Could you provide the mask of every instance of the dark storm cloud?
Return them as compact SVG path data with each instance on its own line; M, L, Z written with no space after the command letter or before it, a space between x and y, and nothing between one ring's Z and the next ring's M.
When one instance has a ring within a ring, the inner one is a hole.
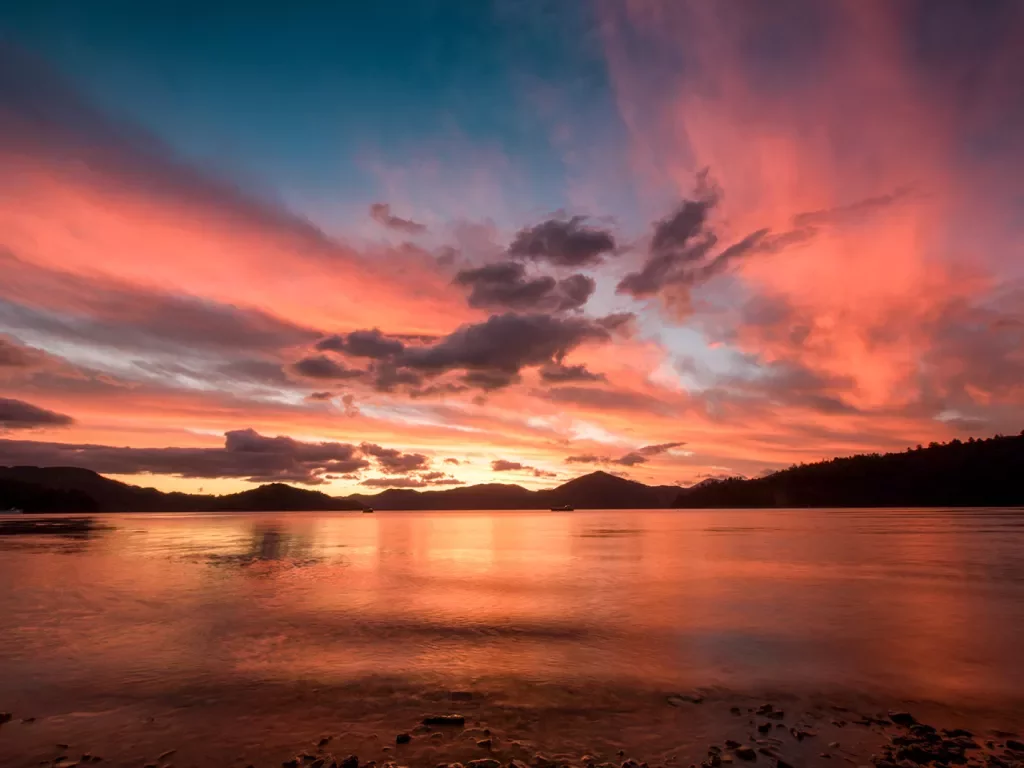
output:
M274 437L263 436L251 429L226 432L224 448L135 448L25 441L0 440L0 465L22 464L40 466L76 466L107 474L162 474L190 478L236 478L259 482L295 482L311 485L323 483L325 474L346 474L370 467L355 445L334 442L304 443L285 436Z
M585 464L594 463L599 463L607 461L607 457L602 457L592 454L584 454L582 455L578 455L570 456L565 459L565 463L581 463Z
M395 474L403 474L427 468L431 462L427 456L417 453L403 453L396 449L388 449L372 443L363 443L360 447L363 453L375 457L382 471Z
M52 426L65 426L75 423L73 419L69 416L36 406L20 400L5 398L0 398L0 431L19 429L28 429Z
M598 264L605 255L615 250L616 244L614 237L608 231L586 226L586 217L577 216L567 219L552 219L518 232L508 249L509 256L538 261L546 261L554 265L566 267L579 267Z
M589 454L569 456L565 459L565 463L591 463L612 464L624 466L633 466L647 462L650 457L656 456L666 453L672 449L684 445L684 442L672 442L668 443L644 446L634 451L629 452L618 458Z
M373 219L387 228L407 234L412 235L423 234L427 229L426 225L409 219L405 219L394 215L391 212L390 205L385 203L375 203L370 205L369 214Z
M395 364L384 362L374 366L371 370L374 377L374 388L381 392L391 392L400 386L419 387L423 382L423 377L413 371L399 368Z
M454 369L471 369L502 371L517 374L522 368L560 359L570 351L584 343L610 340L610 333L597 322L583 317L559 317L542 314L522 315L507 313L492 316L482 323L463 326L431 346L406 350L399 359L403 365L420 370L437 372Z
M569 366L558 363L548 363L540 368L540 376L543 381L552 383L605 381L606 377L602 374L593 373L583 364Z
M384 359L401 353L405 346L403 342L397 338L387 336L378 329L374 328L369 330L358 330L345 335L332 335L324 338L316 344L316 348L321 351L330 351L341 352L350 356L374 359Z
M420 473L420 478L424 480L431 485L462 485L466 483L444 472L438 471Z
M666 453L674 448L685 445L685 442L670 442L670 443L647 445L611 461L610 463L627 466L633 466L647 462L649 458Z
M558 312L578 309L585 305L596 288L595 280L585 275L577 274L561 280L548 276L528 277L524 265L513 261L503 261L458 272L454 280L456 284L470 289L469 305L476 308L509 309L524 311L541 311Z
M537 478L557 477L556 473L551 472L518 462L507 460L500 459L491 461L491 469L495 472L530 472Z
M344 380L357 378L363 376L365 371L349 368L337 361L322 355L318 355L301 359L292 365L292 370L305 378L321 380Z
M717 243L717 237L706 228L708 212L717 204L717 197L710 196L700 200L685 200L673 214L655 223L648 258L640 270L626 275L617 286L617 292L631 295L638 298L653 295L669 284L691 281L691 277Z
M491 462L492 471L498 472L509 471L513 471L532 470L533 468L522 464L522 463L508 460L498 459Z
M414 399L418 399L453 394L457 394L468 391L472 388L468 385L449 382L442 382L426 386L413 388L408 390L409 396Z
M470 288L469 301L470 306L481 308L506 307L512 309L532 309L547 301L556 287L556 279L548 276L527 279L525 267L520 263L507 261L461 271L456 275L454 282L461 286Z
M558 287L562 297L557 309L562 310L578 309L584 306L596 290L596 280L584 274L575 274L559 281Z
M815 230L805 223L791 231L773 234L767 227L750 233L737 242L715 253L720 238L708 227L708 214L720 201L720 192L710 188L705 173L698 177L698 198L691 200L685 200L673 214L655 223L650 242L648 256L640 270L627 274L618 284L615 292L639 298L654 296L669 287L680 286L685 289L703 283L724 272L736 261L755 253L775 253L790 245L805 241L815 234Z
M437 341L439 337L435 335L425 334L401 333L396 334L391 334L390 337L404 343L423 344L429 344Z
M647 458L638 452L630 452L617 459L611 460L612 463L624 466L633 466L639 464L646 463Z
M686 444L684 441L673 442L643 446L637 452L644 456L653 456L660 455L678 447L681 447Z
M701 200L685 200L673 214L655 223L650 249L653 254L661 254L685 252L686 247L690 245L694 238L704 230L708 213L717 203L717 198L709 197Z
M519 374L505 371L493 370L481 370L477 371L470 371L459 378L468 387L481 389L485 391L491 391L503 388L520 381Z
M378 360L370 369L376 390L388 392L405 386L412 397L459 392L470 386L487 390L502 388L516 382L522 368L557 363L572 350L588 342L607 342L615 335L629 334L635 315L622 313L595 319L578 316L565 317L554 314L535 313L529 314L505 313L491 316L484 322L464 325L445 337L422 337L418 346L403 345L400 352ZM320 349L347 351L351 339L355 337L370 348L361 351L377 354L392 350L386 345L396 342L397 337L387 337L375 330L321 339ZM451 371L463 371L462 383L444 381L424 386L423 378L440 376ZM319 362L304 365L307 377L316 378L316 373L335 371L333 367ZM579 376L583 374L571 367L565 369Z

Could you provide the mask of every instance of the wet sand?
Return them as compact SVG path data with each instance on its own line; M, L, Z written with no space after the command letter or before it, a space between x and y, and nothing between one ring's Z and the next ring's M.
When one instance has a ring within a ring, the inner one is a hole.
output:
M67 712L54 701L43 711L12 711L10 721L0 727L0 764L6 767L103 765L130 768L175 768L307 766L311 768L352 767L371 768L431 768L458 763L469 768L586 768L723 766L752 764L780 768L808 766L875 766L879 768L964 765L974 768L1013 768L1024 764L1018 716L1013 712L963 711L929 702L887 703L866 698L842 702L786 695L746 696L720 689L644 692L597 687L509 686L501 693L473 691L428 691L396 681L378 679L347 686L323 687L314 682L264 685L247 691L182 691L174 701L105 701L105 708ZM462 724L424 724L437 715L460 715Z

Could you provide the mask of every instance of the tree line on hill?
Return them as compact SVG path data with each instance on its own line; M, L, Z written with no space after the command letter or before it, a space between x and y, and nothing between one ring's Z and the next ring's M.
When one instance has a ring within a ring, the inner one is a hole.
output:
M673 506L680 508L848 507L951 506L1024 506L1024 435L1015 436L997 436L987 439L953 440L947 443L932 443L927 447L918 446L899 453L865 454L794 466L761 478L710 480L680 493Z

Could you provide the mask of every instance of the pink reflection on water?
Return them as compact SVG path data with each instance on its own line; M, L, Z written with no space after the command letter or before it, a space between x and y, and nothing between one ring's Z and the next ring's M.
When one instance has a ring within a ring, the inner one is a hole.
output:
M503 681L622 683L655 689L717 685L739 690L853 691L943 701L1019 704L1024 666L1015 649L1024 623L1024 518L1012 511L801 511L432 513L107 516L109 526L70 550L56 541L28 546L8 538L0 549L0 675L16 698L67 697L128 689L157 697L189 684L228 685L312 679L337 684L370 675L400 675L454 687L472 683L501 687Z

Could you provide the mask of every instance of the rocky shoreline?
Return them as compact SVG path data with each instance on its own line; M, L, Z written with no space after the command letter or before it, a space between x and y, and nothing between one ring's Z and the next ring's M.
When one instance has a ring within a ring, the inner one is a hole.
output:
M705 703L704 696L678 694L667 697L664 706L688 711L694 718L708 708L718 709L720 734L699 745L700 739L687 738L687 749L654 751L648 745L641 754L624 747L611 752L604 737L589 750L542 751L536 738L523 737L526 730L544 730L544 722L496 726L483 719L456 711L427 713L403 730L388 734L327 733L282 757L273 755L274 748L254 760L251 750L227 759L212 752L205 756L169 746L156 755L103 754L86 748L74 750L68 742L56 741L45 755L37 747L17 756L11 767L84 768L100 765L115 768L198 768L215 765L237 768L485 768L721 768L728 765L761 765L770 768L804 768L808 766L875 768L1024 768L1024 743L1017 732L935 727L902 710L868 714L832 704L799 711L773 704L722 707ZM0 744L15 729L32 729L36 719L0 712ZM475 703L471 693L457 692L450 696L452 706ZM663 732L662 737L668 743L677 735ZM592 727L599 733L603 724L596 719Z

